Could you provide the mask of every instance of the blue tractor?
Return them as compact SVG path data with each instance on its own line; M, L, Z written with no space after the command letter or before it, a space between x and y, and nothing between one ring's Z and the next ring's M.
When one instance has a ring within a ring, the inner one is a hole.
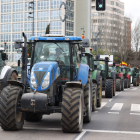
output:
M22 75L20 81L8 81L10 86L5 87L1 93L0 114L0 118L1 126L3 130L19 130L23 128L24 120L31 121L37 121L41 120L43 114L60 113L62 114L61 123L63 132L82 132L83 122L90 122L91 118L92 110L92 100L95 93L92 90L92 76L89 72L89 66L85 64L80 64L80 54L83 47L89 46L87 42L82 41L81 37L59 36L55 37L47 35L40 37L31 37L32 42L27 42L26 34L22 33L24 38L24 42L17 40L15 43L15 48L17 49L22 48ZM28 43L32 43L32 54L30 64L30 68L27 69L28 65L27 64L27 47ZM31 76L27 77L27 72Z

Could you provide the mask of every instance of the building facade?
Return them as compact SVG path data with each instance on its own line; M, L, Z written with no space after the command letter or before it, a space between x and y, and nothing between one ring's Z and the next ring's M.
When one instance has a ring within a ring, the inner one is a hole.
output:
M131 28L132 20L130 18L126 17L124 18L125 30L125 34L126 38L125 39L125 43L127 50L130 50L131 48Z
M0 12L0 39L1 37L0 46L2 47L4 46L4 42L7 42L7 49L6 51L8 55L8 61L13 62L17 62L17 61L21 56L21 54L18 54L14 47L14 41L18 39L24 40L21 33L24 31L27 36L28 40L32 35L32 32L33 18L31 18L33 15L32 13L28 13L33 11L33 8L29 8L29 6L32 7L32 4L28 4L33 0L0 0L1 9ZM68 18L66 24L66 34L69 35L74 35L74 25L75 21L74 17L75 5L75 0L34 0L34 27L34 35L37 36L44 35L46 30L47 25L50 24L50 34L65 34L65 23L60 21L60 18L59 13L62 17L65 13L65 9L59 10L60 5L62 1L66 2L68 7L70 6L72 7L71 11L71 15Z
M119 51L121 48L123 44L124 28L124 3L123 3L119 0L106 0L106 10L104 11L96 11L96 5L95 0L91 0L91 7L92 11L91 18L91 37L92 47L96 45L94 44L97 44L96 40L95 42L95 37L99 31L100 29L101 33L99 36L99 39L98 44L100 49L104 49L108 50L109 53L113 52L114 50Z

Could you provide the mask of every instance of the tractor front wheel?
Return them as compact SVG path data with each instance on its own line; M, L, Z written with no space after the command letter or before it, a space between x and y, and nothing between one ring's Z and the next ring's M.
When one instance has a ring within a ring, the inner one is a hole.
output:
M113 83L113 79L107 79L105 83L105 97L108 98L112 98L113 96L113 87L114 89Z
M124 91L124 80L122 78L121 83L121 91Z
M137 86L137 78L134 78L133 81L133 86Z
M128 88L128 79L126 77L124 80L124 88Z
M131 86L131 82L129 78L128 80L128 88L132 87Z
M97 100L97 107L101 107L102 97L102 77L100 77L97 89L97 97L98 95Z
M66 88L63 94L62 103L62 108L61 113L62 111L62 116L61 123L63 132L71 133L76 132L80 132L82 131L83 123L83 103L84 105L83 93L82 89L78 88Z
M97 84L95 83L93 83L92 86L93 97L92 98L92 111L95 111L97 106Z
M23 93L23 91L21 87L15 86L8 86L4 88L1 93L0 108L0 118L1 126L3 130L12 131L19 130L23 128L24 120L24 113L21 112L17 110L17 106L20 106L21 97Z
M121 79L116 79L116 91L121 91Z

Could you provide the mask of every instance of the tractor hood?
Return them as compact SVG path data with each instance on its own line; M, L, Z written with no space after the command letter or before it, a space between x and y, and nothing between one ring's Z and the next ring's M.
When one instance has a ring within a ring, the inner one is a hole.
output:
M42 91L47 90L54 81L55 80L60 76L60 69L57 62L53 61L43 61L45 62L40 62L35 64L32 69L31 74L30 81L30 85L33 90L37 89L37 91Z

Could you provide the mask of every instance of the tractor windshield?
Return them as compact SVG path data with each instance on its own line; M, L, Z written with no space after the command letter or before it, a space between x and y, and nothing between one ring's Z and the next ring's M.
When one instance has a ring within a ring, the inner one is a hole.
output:
M100 70L105 70L105 62L104 61L100 61Z
M33 64L44 61L60 61L64 64L65 64L69 65L70 63L69 59L67 60L65 59L70 57L66 57L64 56L69 56L69 44L65 42L54 42L56 43L52 42L37 42L35 47L35 51L34 56Z
M88 64L87 60L87 56L83 56L81 59L81 63L84 64Z

